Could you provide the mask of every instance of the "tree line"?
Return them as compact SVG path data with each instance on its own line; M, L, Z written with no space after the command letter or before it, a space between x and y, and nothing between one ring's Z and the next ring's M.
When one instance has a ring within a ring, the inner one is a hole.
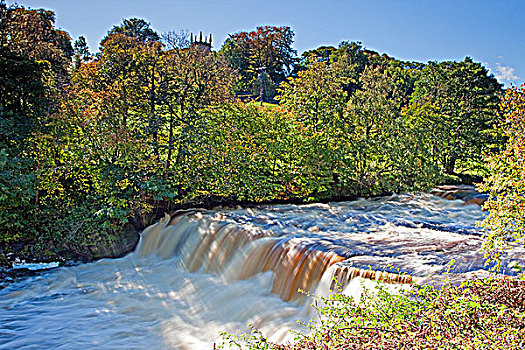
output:
M83 36L73 42L68 33L55 27L53 12L0 4L0 165L0 251L5 258L8 254L35 255L40 259L93 257L96 246L112 244L127 226L140 230L161 214L185 206L282 201L300 202L351 198L427 188L444 181L458 181L484 172L482 153L500 147L505 138L494 128L503 119L498 106L503 89L485 67L471 60L421 63L402 61L364 48L360 42L342 42L338 47L324 46L298 56L293 47L294 31L288 27L264 26L230 35L218 51L199 50L183 32L156 33L144 19L130 18L109 30L95 55L90 52Z

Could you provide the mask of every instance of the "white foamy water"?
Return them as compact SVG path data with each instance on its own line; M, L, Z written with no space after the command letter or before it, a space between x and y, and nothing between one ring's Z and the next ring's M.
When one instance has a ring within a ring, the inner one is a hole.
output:
M450 258L456 261L450 273L461 276L478 273L484 269L483 254L479 252L481 241L480 234L475 225L484 215L477 205L464 206L461 201L449 201L429 195L402 195L379 199L327 204L264 206L250 209L192 212L165 219L145 230L136 252L120 259L106 260L68 268L60 268L15 282L0 291L0 349L212 349L220 331L244 332L248 323L253 323L274 340L290 339L288 329L298 329L297 320L308 321L314 314L308 298L297 292L298 288L324 294L328 293L335 277L346 293L358 296L363 284L383 277L397 283L407 283L413 278L443 278ZM524 260L524 249L514 249L512 259Z

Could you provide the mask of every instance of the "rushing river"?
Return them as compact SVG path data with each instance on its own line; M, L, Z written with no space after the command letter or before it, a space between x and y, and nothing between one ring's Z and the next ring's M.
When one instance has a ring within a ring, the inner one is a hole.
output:
M330 204L264 206L250 209L210 211L188 211L172 218L168 217L143 231L137 251L121 259L105 260L72 267L60 267L41 274L16 281L0 291L0 349L212 349L220 331L243 332L250 321L276 340L286 339L289 329L298 327L297 320L308 321L313 315L309 299L297 292L298 288L325 295L337 280L347 293L356 294L364 282L387 276L395 283L407 283L413 278L420 282L433 279L441 280L450 268L450 276L477 275L484 269L483 254L479 252L481 237L475 223L485 216L477 205L465 205L460 201L450 201L426 194L417 194ZM522 260L525 254L522 249L512 250L512 259ZM452 258L456 263L447 265Z

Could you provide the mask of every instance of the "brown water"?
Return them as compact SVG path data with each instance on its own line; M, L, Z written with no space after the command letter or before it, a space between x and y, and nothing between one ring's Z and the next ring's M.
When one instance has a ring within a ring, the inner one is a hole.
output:
M373 285L375 280L384 278L398 284L444 278L449 260L454 259L450 274L457 277L484 273L483 254L479 252L481 237L475 225L484 215L477 205L466 206L460 201L450 201L423 194L328 204L263 206L249 209L213 211L190 211L172 218L168 216L144 231L136 252L121 259L103 260L90 264L58 269L19 281L0 291L0 349L211 349L219 331L242 332L251 321L273 340L289 339L288 329L298 329L297 320L306 321L314 316L309 300L298 289L326 295L337 281L347 294L358 296L364 285ZM511 258L521 260L525 257L523 249L514 249Z

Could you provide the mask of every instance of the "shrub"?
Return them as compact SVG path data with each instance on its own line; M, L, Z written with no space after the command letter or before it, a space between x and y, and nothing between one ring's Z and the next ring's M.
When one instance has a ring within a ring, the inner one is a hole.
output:
M316 302L316 308L322 317L309 325L310 331L304 334L298 334L293 344L275 344L270 342L255 328L251 334L235 338L225 333L222 348L235 347L242 349L276 349L283 350L306 349L509 349L523 348L525 344L525 281L508 277L466 281L458 286L448 283L438 289L430 285L414 286L410 291L399 294L393 294L380 285L375 290L366 290L358 304L351 297L341 294L333 294L326 298L321 297Z

